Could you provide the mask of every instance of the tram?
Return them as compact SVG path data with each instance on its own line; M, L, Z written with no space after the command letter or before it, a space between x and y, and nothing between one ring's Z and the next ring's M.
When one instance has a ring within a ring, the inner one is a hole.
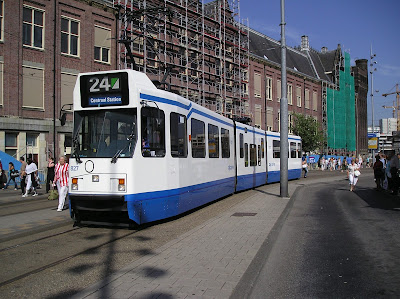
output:
M69 195L71 216L76 222L96 220L123 222L124 219L138 225L172 217L202 206L225 196L265 184L280 181L280 133L269 132L231 120L173 93L158 89L145 74L132 70L119 70L103 72L83 73L78 76L73 95L73 114L74 120L73 143L73 154L70 160L70 178ZM298 179L301 174L301 137L289 135L288 179Z

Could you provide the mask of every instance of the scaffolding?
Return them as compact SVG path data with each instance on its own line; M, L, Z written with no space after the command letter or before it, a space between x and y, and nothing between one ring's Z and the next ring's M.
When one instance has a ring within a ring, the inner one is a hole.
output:
M345 52L344 59L340 58L336 64L335 82L337 82L336 88L328 88L326 93L327 101L326 107L327 113L327 120L326 124L327 130L327 138L328 152L332 153L343 154L356 151L356 140L355 105L355 97L354 78L351 73L350 60L350 55Z
M222 1L218 0L206 3L198 0L114 0L113 6L118 10L118 38L120 42L118 46L118 69L133 68L134 64L137 70L144 72L155 82L165 82L170 90L192 101L228 117L244 117L249 116L247 86L248 86L249 44L248 20L240 20L239 0Z

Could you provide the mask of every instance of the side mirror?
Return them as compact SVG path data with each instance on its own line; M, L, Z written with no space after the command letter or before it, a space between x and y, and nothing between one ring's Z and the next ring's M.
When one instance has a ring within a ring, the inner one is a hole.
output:
M63 113L59 119L61 123L61 126L64 126L66 122L66 118L67 114L65 113Z

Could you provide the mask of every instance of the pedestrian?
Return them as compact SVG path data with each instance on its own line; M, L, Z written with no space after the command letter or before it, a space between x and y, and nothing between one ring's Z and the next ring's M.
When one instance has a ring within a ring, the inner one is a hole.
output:
M62 211L64 207L65 201L68 191L68 183L69 169L69 165L70 164L66 163L66 158L63 156L61 156L58 163L56 164L55 169L55 175L54 179L53 186L57 186L58 191L59 195L59 202L57 211L60 212Z
M342 167L342 162L341 157L338 157L337 164L338 165L337 169L341 171L342 172L343 172Z
M307 158L305 155L303 158L302 164L302 168L304 172L304 178L308 177L307 176L308 170Z
M21 187L22 195L24 195L26 190L26 169L27 163L25 161L24 157L21 156L20 158L21 166L20 174L21 182Z
M377 186L377 190L381 190L383 185L384 174L383 163L380 161L379 156L380 155L376 155L376 161L373 166L374 172L375 181Z
M399 184L399 178L398 174L399 164L399 159L397 155L393 153L393 154L390 160L390 172L392 179L392 195L396 195L398 194Z
M0 188L4 188L4 187L6 184L7 179L1 162L1 158L0 160Z
M19 175L19 173L15 168L13 163L11 162L9 162L9 177L7 182L3 189L7 189L11 182L12 181L14 182L14 186L15 186L14 190L17 190L17 184L16 179Z
M326 157L322 156L321 160L320 164L321 162L321 170L324 171L325 169L325 158Z
M37 186L36 175L38 169L36 164L33 162L32 158L28 158L27 161L27 165L25 170L26 174L26 189L25 194L21 197L27 197L30 190L32 187L33 193L32 197L33 196L37 196L38 195L36 191Z
M355 163L355 159L352 159L350 165L348 165L348 169L347 172L349 180L350 186L350 191L354 191L356 185L358 180L359 172L359 165Z
M54 174L55 169L55 165L54 160L51 156L49 156L48 161L47 171L46 186L46 193L48 193L50 189L50 187L53 183L54 179L55 172Z

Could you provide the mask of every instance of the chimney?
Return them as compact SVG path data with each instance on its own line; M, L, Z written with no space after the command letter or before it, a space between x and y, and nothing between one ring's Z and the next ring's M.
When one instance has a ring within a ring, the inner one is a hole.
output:
M310 49L308 36L304 35L301 38L301 51L309 51Z
M328 49L328 48L324 46L324 47L321 48L321 53L323 54L327 53Z

